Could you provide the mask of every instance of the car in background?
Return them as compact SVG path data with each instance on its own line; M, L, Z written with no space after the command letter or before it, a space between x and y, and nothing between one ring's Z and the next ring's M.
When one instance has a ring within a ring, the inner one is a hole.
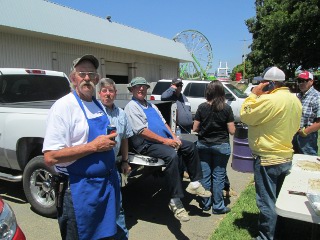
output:
M198 107L202 103L206 101L205 96L205 92L206 88L211 81L207 80L182 80L183 84L182 92L187 98L190 103L191 107L191 111L194 116L196 112ZM246 94L229 82L222 82L225 91L225 95L227 102L231 107L233 111L235 119L235 122L240 122L240 112L241 106L247 96ZM154 88L150 97L150 100L161 100L161 94L170 87L172 80L161 79L157 82Z
M0 196L0 239L7 240L25 240L26 238L24 234L18 225L16 219L15 215L12 209Z
M247 94L247 97L252 91L252 89L257 85L254 85L251 83L250 82L244 91L245 94Z

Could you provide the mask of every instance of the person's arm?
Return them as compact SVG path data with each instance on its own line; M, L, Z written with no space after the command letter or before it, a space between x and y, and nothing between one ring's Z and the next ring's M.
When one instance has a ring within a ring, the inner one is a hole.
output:
M175 93L176 89L175 85L172 85L171 87L166 90L166 91L162 93L161 98L162 102L163 101L169 100L167 101L173 100L173 96L175 96Z
M235 126L234 122L228 122L227 125L228 130L229 134L234 135L235 133Z
M144 128L140 135L141 136L146 139L150 141L156 142L173 147L174 148L178 147L180 144L179 142L173 139L165 138L162 137L156 134L147 128Z
M317 101L313 101L312 106L313 109L317 109L317 112L315 113L317 117L315 120L315 122L311 125L303 129L300 129L298 132L300 136L306 136L311 133L314 132L318 131L320 128L320 99L319 97Z
M199 133L200 129L201 117L201 113L204 105L203 104L205 103L202 103L202 104L198 106L194 119L193 124L193 131Z
M195 132L199 132L200 128L200 121L196 120L194 120L193 125L193 131Z
M98 152L108 151L112 149L116 144L116 142L110 139L117 137L116 136L118 135L115 133L107 135L101 135L96 138L92 141L88 143L76 146L68 147L63 148L59 150L48 150L44 151L44 159L46 164L50 166L55 165L53 164L69 162L76 160L93 153Z
M131 169L131 167L128 162L128 140L127 138L123 138L121 141L121 150L120 148L122 158L121 163L121 167L122 173L126 174L130 173Z
M134 101L130 101L125 108L125 112L128 119L128 121L132 129L134 134L139 135L144 138L151 141L161 143L169 146L176 147L178 143L172 139L164 138L156 134L150 130L148 128L148 124L146 116L142 109ZM165 121L160 112L156 106L152 104L153 109L154 108L161 118L165 125Z
M301 129L300 128L298 132L299 134L299 135L304 137L313 132L315 132L319 130L320 128L320 118L318 118L317 117L316 122L315 122L311 125L305 128Z

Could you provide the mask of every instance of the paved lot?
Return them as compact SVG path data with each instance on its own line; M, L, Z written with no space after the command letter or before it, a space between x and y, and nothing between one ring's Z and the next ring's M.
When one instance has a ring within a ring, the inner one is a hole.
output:
M163 180L159 178L150 177L141 182L123 189L124 205L126 216L127 225L130 231L130 239L135 240L153 239L156 240L172 240L176 239L205 240L209 237L219 222L223 217L223 215L211 215L210 212L203 212L198 207L198 202L191 195L187 193L183 201L186 208L189 212L191 219L189 222L181 223L174 218L172 213L168 210L167 203L169 198L163 188ZM24 196L21 183L11 183L0 180L0 194L11 205L15 212L19 224L29 240L44 239L53 240L60 239L59 231L56 219L50 219L39 216L32 211ZM239 193L242 191L252 178L252 174L235 172L230 167L229 161L228 173L231 183L233 189ZM232 206L239 196L230 198L230 205ZM188 180L184 179L184 186L187 186Z
M196 198L195 200L191 194L186 193L183 202L191 218L190 222L181 223L175 219L173 215L168 208L167 204L169 197L163 189L163 182L159 179L150 178L147 182L147 184L141 184L131 188L125 189L124 194L125 201L124 205L126 212L127 224L130 231L130 238L136 240L142 239L167 240L181 239L200 240L208 239L219 222L225 215L212 215L211 212L202 212ZM245 188L252 178L252 174L235 172L229 168L229 176L232 187L236 192L240 193ZM239 196L230 198L229 202L231 206L236 201ZM187 187L188 181L184 179L184 186Z

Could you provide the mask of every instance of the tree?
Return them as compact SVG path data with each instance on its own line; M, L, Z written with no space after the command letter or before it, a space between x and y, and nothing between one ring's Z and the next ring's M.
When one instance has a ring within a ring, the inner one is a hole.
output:
M275 65L284 70L288 77L294 77L295 69L300 66L304 69L317 68L320 64L320 0L256 0L256 16L245 21L250 33L253 35L253 41L251 45L251 51L248 55L248 59L254 67L251 74L257 75L263 71L266 67Z
M235 75L237 72L241 72L242 74L243 79L249 79L249 80L253 78L254 76L252 72L253 72L252 67L252 62L246 59L244 62L234 67L230 75L231 80L235 81ZM245 72L244 70L245 67Z

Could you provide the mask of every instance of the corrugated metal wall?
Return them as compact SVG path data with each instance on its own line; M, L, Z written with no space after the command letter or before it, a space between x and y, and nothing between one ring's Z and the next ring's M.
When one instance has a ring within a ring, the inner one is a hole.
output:
M86 45L73 44L26 36L22 35L17 35L4 32L0 32L0 67L10 67L35 68L62 71L69 75L71 64L74 59L84 54L89 53L94 55L99 59L101 63L105 63L105 66L109 62L125 63L129 66L134 66L134 71L129 71L129 77L144 76L150 82L155 82L160 79L165 78L172 78L177 76L179 63L177 62L153 57L149 57L127 53L114 51L90 46L90 43ZM106 71L104 68L104 64L102 64L103 67L98 70L103 76Z

